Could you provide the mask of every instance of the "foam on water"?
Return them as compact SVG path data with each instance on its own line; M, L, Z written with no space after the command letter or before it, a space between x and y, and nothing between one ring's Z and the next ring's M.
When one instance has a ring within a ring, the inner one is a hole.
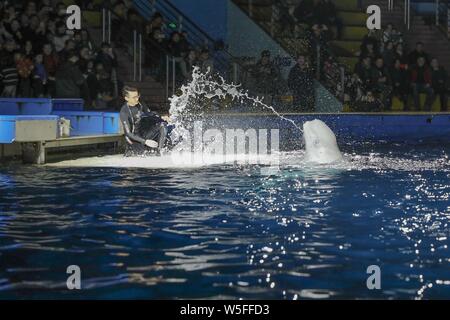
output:
M122 155L116 155L85 158L73 160L69 160L56 163L50 163L46 166L69 167L113 167L136 168L162 169L167 168L195 168L225 164L254 164L269 165L273 159L270 155L242 154L238 154L229 156L221 155L194 153L187 152L183 153L178 153L174 155L166 154L159 157L125 157Z
M133 157L127 158L121 155L115 155L98 157L94 157L63 161L55 163L50 163L46 166L57 167L94 167L143 168L156 169L175 168L184 169L205 167L219 165L226 165L231 167L237 165L262 166L271 165L274 161L274 157L277 157L281 169L285 171L297 170L313 172L330 172L326 170L336 171L369 170L378 171L381 173L386 170L419 172L417 171L433 171L450 172L450 160L449 156L445 154L438 158L427 160L416 159L409 157L393 156L383 153L371 153L362 155L358 155L353 153L343 153L342 156L343 161L332 162L328 163L311 163L303 149L298 151L282 152L272 155L255 155L243 154L226 157L222 155L213 155L189 153L180 154L176 157L169 154L164 155L160 157Z

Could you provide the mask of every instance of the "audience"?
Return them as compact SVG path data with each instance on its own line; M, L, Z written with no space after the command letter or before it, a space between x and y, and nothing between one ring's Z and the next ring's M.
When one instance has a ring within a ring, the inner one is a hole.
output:
M93 70L96 62L105 66L105 71L102 75L103 97L106 90L110 94L114 92L111 74L117 63L115 55L110 45L102 44L101 50L97 53L87 31L83 29L74 32L67 30L65 21L66 15L66 5L61 2L55 3L50 0L11 2L0 7L0 91L2 97L47 97L84 98L86 107L94 107L97 95L93 87L88 87L86 79ZM87 2L82 5L94 7ZM131 5L129 1L123 4Z
M49 0L4 3L0 8L0 91L3 97L51 97L84 98L87 105L93 108L105 108L111 106L117 91L115 72L118 66L117 57L110 43L102 43L98 49L90 39L87 30L68 31L65 24L66 4ZM391 110L393 96L404 102L404 109L409 111L408 98L412 96L415 109L420 110L420 94L426 94L425 110L429 110L438 96L443 110L447 108L448 77L445 69L425 51L422 43L418 42L412 52L405 51L402 35L393 24L388 24L382 32L369 31L361 43L358 62L353 73L346 76L347 99L361 109L366 111ZM143 35L145 73L155 76L157 80L163 80L166 68L166 56L175 61L177 85L190 79L193 67L197 66L203 71L218 72L222 75L230 71L228 58L220 54L226 49L223 43L219 46L193 46L190 42L190 36L175 23L166 24L164 16L156 11L147 24L134 8L132 0L112 0L112 44L128 48L131 30L136 29ZM276 4L281 32L294 31L292 25L306 25L307 34L304 38L308 44L305 51L298 54L297 64L290 70L287 84L294 97L294 104L299 106L302 111L314 111L314 78L321 80L335 94L345 88L332 88L340 79L339 66L330 49L329 42L342 36L342 23L332 0L300 0L294 9L290 0L280 0ZM279 85L280 74L266 49L252 69L257 94L272 99ZM80 0L79 5L86 9L99 8L90 1ZM218 64L219 56L227 66ZM316 59L320 51L320 61Z
M440 67L437 59L430 60L428 53L424 49L423 43L417 42L415 49L407 55L405 51L402 38L392 24L388 24L382 34L382 38L378 40L376 32L370 31L363 40L361 45L360 60L355 67L353 75L346 89L351 91L347 96L347 101L359 110L363 111L392 110L392 97L397 97L403 104L403 109L407 111L411 110L408 96L412 97L415 110L421 110L420 99L420 94L425 94L426 98L423 109L430 111L435 99L435 95L439 96L442 111L447 110L448 82L446 69ZM372 108L368 102L373 101Z

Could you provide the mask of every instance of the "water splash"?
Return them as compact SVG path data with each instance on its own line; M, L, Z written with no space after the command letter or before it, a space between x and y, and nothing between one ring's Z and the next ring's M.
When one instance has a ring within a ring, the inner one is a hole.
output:
M192 121L193 116L192 111L198 111L197 116L201 116L203 112L201 105L204 99L210 100L214 98L225 99L230 96L233 102L247 103L249 102L256 107L260 106L268 110L280 118L291 123L296 128L303 133L303 129L297 125L294 121L283 116L272 107L264 103L260 97L253 97L249 95L248 91L242 89L240 85L232 84L227 83L220 75L214 76L218 79L215 81L210 73L202 73L198 67L194 67L192 75L192 79L188 84L181 86L181 95L169 98L170 102L170 113L172 122L178 127L183 127L186 121Z

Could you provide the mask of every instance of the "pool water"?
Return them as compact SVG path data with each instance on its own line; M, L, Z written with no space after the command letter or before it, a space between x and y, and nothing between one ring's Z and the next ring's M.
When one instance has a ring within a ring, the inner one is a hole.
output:
M283 153L280 174L272 176L261 175L259 165L242 163L183 168L165 168L113 166L106 166L113 158L82 160L45 167L12 165L0 167L0 299L83 298L168 299L338 299L347 298L370 299L450 299L450 293L450 159L450 145L378 144L341 145L347 162L335 165L313 166L302 161L303 151ZM81 290L69 291L66 286L66 268L77 264L81 270ZM366 283L370 265L379 265L381 273L381 290L368 290Z

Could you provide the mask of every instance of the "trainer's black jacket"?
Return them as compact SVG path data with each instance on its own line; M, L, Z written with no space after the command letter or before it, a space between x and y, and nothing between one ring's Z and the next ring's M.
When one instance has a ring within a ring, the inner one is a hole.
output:
M145 144L145 139L140 136L135 132L136 124L144 114L149 114L149 113L157 115L156 113L150 111L148 107L139 104L133 107L128 106L126 102L122 107L120 113L120 120L123 126L125 134L128 139L127 140L128 143L139 142L137 143Z

